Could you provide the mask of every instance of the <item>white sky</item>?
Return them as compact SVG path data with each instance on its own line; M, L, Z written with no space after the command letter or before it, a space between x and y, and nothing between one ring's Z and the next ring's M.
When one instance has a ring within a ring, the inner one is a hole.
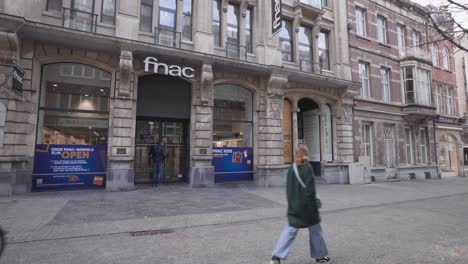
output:
M438 6L445 4L447 4L447 1L445 0L410 0L412 1L419 4L423 6L429 5L430 4L437 7ZM464 25L464 27L468 27L468 11L466 12L463 13L465 14L459 13L455 15L454 14L454 18L460 23ZM458 3L462 3L464 4L468 3L468 0L457 0Z

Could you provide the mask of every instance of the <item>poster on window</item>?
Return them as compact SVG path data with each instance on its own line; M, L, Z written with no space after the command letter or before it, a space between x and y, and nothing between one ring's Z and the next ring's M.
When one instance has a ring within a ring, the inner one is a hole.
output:
M105 188L106 173L107 145L68 145L46 144L37 144L35 151L32 188L32 191L53 190L101 188Z
M229 182L238 181L253 180L253 148L237 147L213 147L212 153L213 155L213 163L215 174L215 182Z

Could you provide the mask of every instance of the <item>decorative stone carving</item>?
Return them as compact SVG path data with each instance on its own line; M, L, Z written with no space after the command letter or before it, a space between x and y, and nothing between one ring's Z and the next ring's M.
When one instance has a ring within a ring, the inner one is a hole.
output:
M132 52L130 51L121 51L119 67L120 81L118 89L118 95L124 97L129 97L130 95L132 79L133 71L133 61Z
M350 106L345 106L344 105L343 110L344 123L349 124L353 123L352 122L352 107Z
M204 64L202 67L200 86L200 104L204 105L208 105L212 102L213 90L213 75L212 66L208 64Z
M288 81L288 80L286 77L278 75L272 74L269 79L268 86L268 97L272 96L270 95L275 95L282 96L284 88Z
M19 39L16 33L0 32L0 64L8 65L12 65L19 62Z
M299 32L299 28L303 19L302 10L300 9L298 10L296 10L294 15L293 28L296 32Z

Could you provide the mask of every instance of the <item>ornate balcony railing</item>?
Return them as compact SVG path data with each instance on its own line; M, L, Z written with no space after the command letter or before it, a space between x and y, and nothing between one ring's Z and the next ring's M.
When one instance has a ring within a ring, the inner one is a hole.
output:
M242 60L246 61L247 59L247 48L246 46L228 42L226 42L226 57L234 59Z
M97 23L97 19L98 15L90 12L83 11L76 9L67 8L63 8L63 27L84 31L89 32L96 32Z
M181 32L179 32L167 29L155 27L155 44L165 46L177 48L181 48L181 36L182 36Z

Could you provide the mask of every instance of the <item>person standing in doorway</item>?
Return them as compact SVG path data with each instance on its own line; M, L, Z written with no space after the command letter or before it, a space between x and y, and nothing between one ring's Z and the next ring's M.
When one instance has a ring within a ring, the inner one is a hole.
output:
M157 186L160 184L161 179L161 175L163 174L166 156L166 151L164 146L159 142L158 142L153 146L151 148L149 154L153 161L153 169L154 185Z
M287 179L287 200L288 206L287 213L288 221L273 252L270 264L280 264L282 260L286 259L300 228L308 228L309 232L310 253L312 258L315 258L317 263L326 263L330 261L328 254L328 249L322 234L319 212L320 203L316 195L316 189L313 170L308 161L309 151L306 145L300 144L297 146L295 163L293 163L288 172Z

